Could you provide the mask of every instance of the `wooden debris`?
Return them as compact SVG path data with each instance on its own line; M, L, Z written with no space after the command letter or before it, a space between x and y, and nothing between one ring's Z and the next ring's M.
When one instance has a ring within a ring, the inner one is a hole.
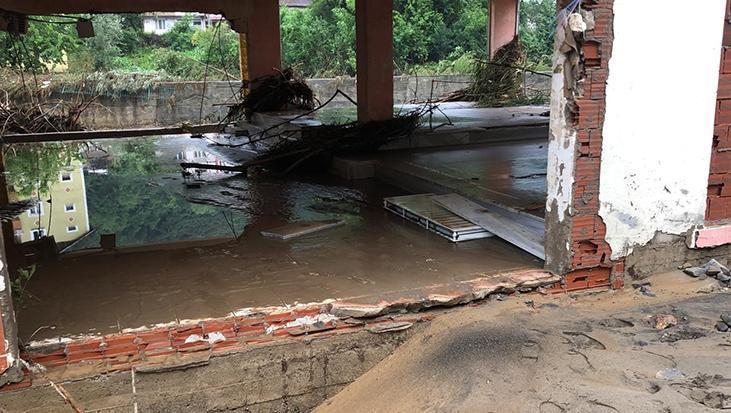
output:
M286 240L322 231L345 224L343 220L331 219L333 220L315 221L307 221L292 223L284 226L269 230L263 231L261 232L262 236Z
M293 108L306 109L313 109L315 100L314 93L304 80L295 77L293 69L287 68L274 74L261 77L250 82L243 82L242 91L250 88L247 93L241 93L245 96L242 102L231 107L224 123L235 122L244 118L249 119L253 113L277 111Z
M41 103L18 103L10 101L5 104L0 104L0 136L13 133L20 133L25 134L84 130L80 120L81 113L86 110L93 100L89 100L78 104L56 103L49 109L44 108Z

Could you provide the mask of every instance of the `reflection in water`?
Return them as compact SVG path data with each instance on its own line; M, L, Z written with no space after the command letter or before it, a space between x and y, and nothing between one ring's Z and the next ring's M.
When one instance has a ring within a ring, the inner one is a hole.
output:
M21 161L8 153L8 174L14 186L23 187L27 195L41 199L40 208L27 211L18 220L18 241L23 242L50 235L67 251L99 247L101 234L115 234L117 246L135 246L189 240L228 238L241 234L245 228L255 232L295 221L339 218L350 224L361 223L361 209L366 203L363 193L331 177L317 177L310 179L251 178L222 171L194 171L190 174L181 174L179 163L230 164L229 159L206 141L181 135L155 138L98 141L87 145L24 145L27 159ZM57 162L46 162L46 170L39 183L37 167L28 167L43 156Z
M186 240L230 237L242 230L246 223L246 216L243 212L231 213L227 208L189 203L177 193L184 184L177 165L181 160L210 163L223 163L221 159L204 148L205 144L186 138L167 138L103 141L87 145L57 143L32 145L18 145L5 156L11 195L14 199L38 199L38 204L18 217L13 224L17 242L23 243L52 235L61 249L74 243L69 250L98 247L101 234L116 234L117 246L139 245ZM226 173L217 172L199 174L207 179Z

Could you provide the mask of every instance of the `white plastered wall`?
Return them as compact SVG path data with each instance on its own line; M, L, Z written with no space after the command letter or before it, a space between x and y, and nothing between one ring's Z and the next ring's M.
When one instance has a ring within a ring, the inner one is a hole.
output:
M682 234L704 220L718 81L721 43L726 0L614 0L614 38L606 95L606 113L604 126L600 183L600 215L608 228L606 238L612 249L612 259L629 255L633 248L647 244L657 233Z

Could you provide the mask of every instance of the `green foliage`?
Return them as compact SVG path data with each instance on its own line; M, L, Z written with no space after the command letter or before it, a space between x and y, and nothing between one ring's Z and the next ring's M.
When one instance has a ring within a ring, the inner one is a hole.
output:
M179 19L175 24L168 32L162 35L163 38L172 50L179 51L189 51L193 48L192 38L194 31L192 24L193 19L191 15L186 15Z
M22 36L15 36L5 32L0 32L0 66L18 68L40 72L46 71L48 64L60 64L64 62L67 53L73 53L80 47L81 43L72 24L54 24L35 21L29 21L28 33ZM32 17L37 20L51 21L51 18L39 17Z
M26 198L36 194L48 194L51 184L58 181L60 172L74 161L83 159L82 148L84 144L78 143L63 144L59 143L47 143L43 144L25 144L12 146L5 157L6 166L9 182L13 187L15 192L22 198Z
M94 15L93 22L95 36L84 40L84 47L79 50L75 65L79 71L89 72L90 71L111 69L113 59L121 54L121 47L123 39L122 18L118 15L110 14Z
M210 66L228 73L235 77L240 78L238 34L231 29L226 23L220 23L218 26L210 27L204 30L196 30L193 34L191 40L193 47L192 51L186 55L200 64L208 62ZM213 78L220 77L221 73L216 74L209 71L209 75Z
M138 139L134 140L128 140L124 141L121 153L117 153L110 168L113 173L122 176L150 176L160 171L160 165L156 162L154 142L152 139Z
M354 0L348 0L348 4L340 4L329 10L323 8L322 2L314 2L315 9L281 9L281 28L284 66L296 66L298 73L304 77L355 75L356 66L355 53L355 18L353 14Z
M541 70L550 69L553 53L553 43L555 28L556 4L556 0L522 0L520 8L520 38L526 53L529 64Z
M19 50L20 45L7 34L0 33L0 66L17 66L15 56L20 56L25 67L43 70L46 62L62 62L66 52L72 70L81 73L96 71L140 72L151 71L168 74L169 79L202 80L209 64L208 79L225 79L239 76L238 37L224 22L219 28L196 29L191 26L192 16L185 16L167 33L161 36L143 33L142 14L93 15L96 37L79 40L72 24L58 25L31 22L29 34L23 38L29 53ZM486 59L488 15L488 0L394 0L394 61L396 74L470 73L475 59ZM295 66L298 73L304 77L354 76L356 71L355 40L355 0L314 0L310 8L281 8L281 29L284 66ZM555 0L521 0L520 36L527 54L529 66L543 70L549 67L552 55L555 20Z
M443 67L448 72L455 70L469 71L470 67L463 64L474 56L484 53L486 47L487 5L485 0L394 0L394 61L398 73L411 73ZM295 66L304 77L355 75L355 21L353 0L315 0L310 8L304 9L282 8L281 14L283 54L285 66ZM461 60L460 65L451 65L457 60Z
M24 308L31 299L38 299L34 295L27 290L27 285L36 272L37 268L34 264L27 267L18 269L18 274L16 279L11 282L12 300L17 310Z
M122 34L119 46L122 55L128 55L133 53L145 44L146 37L143 31L143 18L141 14L129 13L124 14L120 14L122 29Z

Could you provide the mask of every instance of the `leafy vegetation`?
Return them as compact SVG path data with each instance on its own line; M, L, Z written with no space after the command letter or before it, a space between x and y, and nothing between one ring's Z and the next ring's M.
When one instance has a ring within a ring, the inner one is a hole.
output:
M40 72L49 70L49 65L68 63L70 72L112 71L116 73L155 73L169 79L225 79L239 77L238 36L225 23L202 30L193 28L190 16L184 17L169 31L161 36L143 33L141 15L135 14L92 15L96 36L89 39L78 39L73 25L31 21L28 35L19 38L0 33L0 66L22 67ZM396 72L406 74L449 73L471 73L475 60L485 59L488 15L487 0L394 0L394 61ZM355 0L315 0L310 7L301 9L281 8L281 29L284 66L297 66L297 72L306 77L325 77L355 74ZM522 42L531 68L546 69L550 65L555 19L555 0L522 0L520 29Z
M83 159L82 147L86 144L80 143L46 143L44 144L31 144L13 145L5 156L8 179L18 197L25 198L39 194L47 194L52 183L58 181L61 170L71 165L73 161L79 161Z

